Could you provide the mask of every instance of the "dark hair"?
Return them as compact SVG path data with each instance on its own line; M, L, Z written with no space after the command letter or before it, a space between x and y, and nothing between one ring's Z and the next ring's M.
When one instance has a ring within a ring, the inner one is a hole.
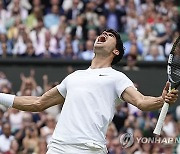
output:
M127 60L137 60L137 55L132 54L128 54L126 58L127 58ZM129 58L130 58L131 59L129 59Z
M116 48L119 52L119 55L116 55L113 60L111 64L112 65L114 65L118 63L122 58L124 54L124 50L123 43L121 39L120 34L116 31L112 29L107 29L103 31L109 32L115 35L116 39Z

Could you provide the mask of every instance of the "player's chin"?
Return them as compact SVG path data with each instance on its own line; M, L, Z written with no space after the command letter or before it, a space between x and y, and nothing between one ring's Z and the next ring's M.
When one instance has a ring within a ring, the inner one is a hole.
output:
M98 42L94 44L94 47L103 47L104 45L104 43L100 43Z

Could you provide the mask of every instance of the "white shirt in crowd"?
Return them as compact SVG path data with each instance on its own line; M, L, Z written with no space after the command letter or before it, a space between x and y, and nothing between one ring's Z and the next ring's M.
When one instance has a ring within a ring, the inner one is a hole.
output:
M14 131L18 130L22 128L23 117L24 113L23 111L19 111L18 113L11 113L10 112L9 119L11 126L11 130Z
M31 31L30 33L30 37L32 42L35 49L35 55L37 56L44 53L45 51L45 46L46 36L45 38L46 29L44 28L43 27L37 35L37 31L35 30Z
M99 145L105 146L106 142L105 135L109 124L112 120L115 112L115 100L120 97L122 93L127 87L134 86L131 80L124 74L109 67L107 68L93 69L89 68L85 70L80 70L73 73L66 77L57 87L57 88L60 93L65 99L65 101L54 132L52 137L52 141L50 142L49 147L53 147L58 148L58 145L63 144L72 144L91 143Z
M0 152L6 152L10 150L10 146L12 141L14 138L14 136L9 136L9 138L8 138L3 134L1 135L0 136Z

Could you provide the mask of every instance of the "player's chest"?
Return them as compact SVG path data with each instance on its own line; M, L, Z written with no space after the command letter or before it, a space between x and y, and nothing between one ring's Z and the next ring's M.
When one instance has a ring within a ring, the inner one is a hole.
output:
M68 87L76 87L83 88L81 87L90 88L99 88L97 87L105 88L111 86L113 86L115 82L113 78L109 75L104 73L99 73L95 74L83 74L74 76L70 79L69 80L67 86Z

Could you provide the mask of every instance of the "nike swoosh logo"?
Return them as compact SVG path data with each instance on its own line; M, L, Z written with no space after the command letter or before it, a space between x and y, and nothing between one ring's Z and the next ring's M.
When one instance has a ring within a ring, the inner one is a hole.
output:
M107 75L99 74L99 76L109 76Z

